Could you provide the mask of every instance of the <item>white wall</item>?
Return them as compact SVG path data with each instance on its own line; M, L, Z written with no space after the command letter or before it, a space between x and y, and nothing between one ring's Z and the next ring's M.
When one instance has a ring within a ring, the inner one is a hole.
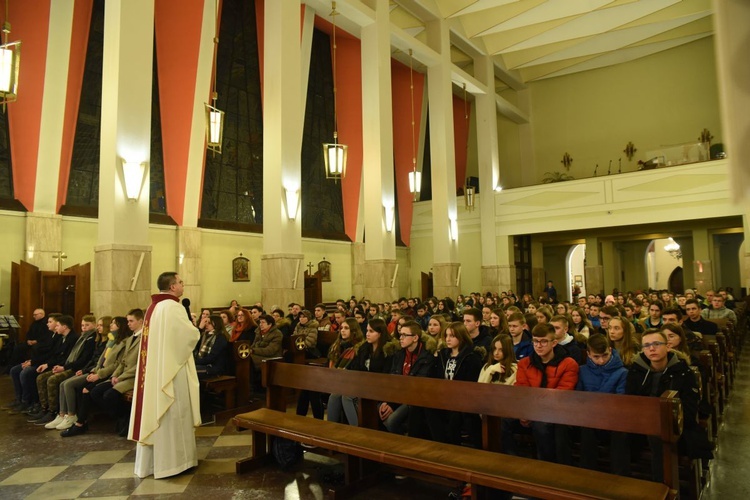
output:
M645 160L646 152L667 145L695 142L705 127L711 131L715 144L722 141L721 119L719 108L713 37L709 37L622 64L528 83L531 96L531 126L536 164L531 172L523 172L526 183L522 182L520 164L519 126L506 120L498 120L498 130L501 176L505 188L540 183L545 172L566 171L560 162L565 152L574 158L569 174L578 179L592 177L595 165L599 164L599 175L606 174L609 160L613 160L613 171L617 172L618 158L623 158L622 167L624 172L636 170L638 160ZM637 149L633 161L628 161L622 150L631 140ZM502 91L501 96L513 102L514 90Z
M583 283L580 287L581 291L581 295L587 295L586 287L584 261L585 258L586 244L580 244L573 247L568 260L569 263L568 268L569 272L568 277L568 293L562 296L566 296L570 301L572 298L572 286L574 282L574 277L579 276L583 277ZM559 291L557 295L561 296Z
M664 248L670 242L669 239L664 238L653 240L654 251L648 253L648 265L649 287L655 289L669 289L669 278L673 271L678 267L683 267L683 262L682 258L676 259L669 254Z

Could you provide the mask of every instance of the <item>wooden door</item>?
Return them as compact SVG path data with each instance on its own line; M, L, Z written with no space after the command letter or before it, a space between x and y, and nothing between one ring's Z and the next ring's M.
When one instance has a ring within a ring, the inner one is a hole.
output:
M317 272L312 275L305 273L305 308L313 312L315 305L322 302L322 282L319 273Z
M76 275L67 271L60 274L50 271L43 271L41 281L41 296L42 306L48 314L53 312L71 316L75 319Z
M18 342L24 342L26 338L26 333L30 327L33 320L33 310L43 306L40 297L41 275L39 268L22 260L18 264L12 263L11 290L11 313L18 320L20 327Z
M669 278L668 283L668 289L676 294L684 294L683 268L679 266L674 269Z
M433 273L427 273L421 272L421 294L422 301L426 301L426 299L433 296Z
M77 264L65 270L66 272L73 273L76 279L74 317L77 325L80 323L84 315L90 314L91 310L90 302L91 274L91 262L82 265Z

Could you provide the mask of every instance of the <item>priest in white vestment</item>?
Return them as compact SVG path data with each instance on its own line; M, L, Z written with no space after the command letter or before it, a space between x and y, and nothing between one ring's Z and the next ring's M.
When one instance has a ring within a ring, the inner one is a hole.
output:
M188 318L185 308L178 302L183 293L183 282L175 272L160 274L157 283L161 293L152 296L152 302L146 314L136 377L128 438L137 442L135 469L135 474L142 478L152 475L157 479L176 475L198 464L194 428L201 423L199 395L199 383L192 353L201 334Z

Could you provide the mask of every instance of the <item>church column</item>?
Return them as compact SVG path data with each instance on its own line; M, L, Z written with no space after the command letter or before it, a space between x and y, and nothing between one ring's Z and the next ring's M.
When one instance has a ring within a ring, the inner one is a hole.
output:
M586 246L585 255L585 288L588 294L596 294L604 291L604 283L602 261L598 238L586 238L585 242Z
M435 296L440 298L446 296L455 297L459 292L457 281L460 265L458 259L459 233L457 220L454 133L452 101L452 88L449 26L446 19L438 19L427 23L427 44L440 55L439 63L429 66L427 70L432 180L433 272L433 287Z
M205 103L209 101L213 71L214 47L214 37L219 36L216 32L216 3L212 0L205 0L200 8L201 12L200 43L198 51L197 69L192 108L192 114L186 167L185 192L182 215L182 224L177 228L176 235L177 262L176 269L184 283L184 296L190 299L194 311L205 304L202 299L202 231L197 227L200 214L200 205L202 197L203 177L206 155L205 139L206 135ZM175 4L175 8L183 8ZM165 12L169 16L172 12Z
M499 182L499 161L498 148L497 117L494 86L494 64L491 56L481 56L474 59L475 75L486 86L487 92L482 94L477 94L475 102L479 177L479 192L480 228L482 264L481 277L482 292L492 291L497 292L501 290L500 285L501 277L504 271L498 264L498 251L495 221L495 190ZM515 287L504 287L505 291Z
M531 239L531 266L532 290L536 297L540 296L546 287L546 280L544 266L544 247L543 243L536 241L533 236Z
M202 277L202 231L196 227L178 227L176 233L176 240L177 258L176 269L183 281L184 285L184 297L189 298L193 307L193 311L197 311L199 307L206 305L202 301L201 289Z
M364 218L365 237L364 250L365 256L363 292L366 297L377 302L391 301L397 298L398 289L395 278L397 271L395 244L395 223L391 224L395 217L395 200L393 150L393 130L392 115L389 0L370 0L365 3L375 11L375 22L363 27L361 32L362 68L362 93L365 97L362 104L363 148ZM406 273L407 269L401 269L400 273Z
M25 219L25 253L23 259L43 271L58 271L58 266L57 258L62 250L62 216L53 213L33 212L27 212ZM62 268L68 267L66 262Z
M605 295L610 293L617 285L618 281L616 276L617 268L617 254L615 248L614 242L610 240L601 241L601 259L603 275L603 290L605 291Z
M95 315L120 313L134 307L145 307L155 286L151 278L151 249L148 232L149 216L149 173L151 126L152 58L153 51L154 0L108 0L105 5L103 65L99 194L98 244L95 248L94 281L92 292L92 304ZM145 165L140 193L133 202L125 197L122 161Z
M744 243L741 247L742 251L740 258L740 263L741 277L745 277L745 281L741 283L741 286L746 289L746 291L750 292L750 220L747 209L743 217L743 221ZM740 290L735 290L735 299L742 295Z
M263 180L263 253L261 261L261 301L268 306L274 304L284 307L291 302L303 303L304 299L304 271L301 236L301 208L296 208L296 213L290 213L291 209L300 205L301 181L301 148L304 109L301 102L301 92L300 5L298 0L265 1L264 28L264 81L270 83L263 86L264 131L263 144L264 165Z
M26 236L24 260L46 271L58 271L58 262L55 257L62 251L62 217L57 215L62 139L66 101L67 86L59 83L68 81L73 13L74 7L73 2L51 2L50 7L50 19L47 44L47 51L41 115L34 195L33 211L26 214ZM63 267L77 263L64 262Z
M501 235L497 237L498 260L497 270L493 269L489 270L490 277L485 279L485 267L482 268L482 273L483 293L484 291L484 283L496 277L497 281L497 287L491 291L513 290L518 293L517 287L514 248L514 237L511 235Z
M693 240L693 250L694 254L692 263L693 267L694 279L695 288L699 294L704 295L706 291L713 289L714 285L713 278L713 269L710 255L711 253L710 249L712 245L708 230L704 228L700 228L692 230Z

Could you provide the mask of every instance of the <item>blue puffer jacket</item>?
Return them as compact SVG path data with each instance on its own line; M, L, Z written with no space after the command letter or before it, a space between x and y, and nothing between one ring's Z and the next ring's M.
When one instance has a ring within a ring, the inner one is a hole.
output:
M613 349L611 358L608 363L603 366L598 366L588 357L586 364L580 367L579 374L579 379L575 390L620 394L625 394L626 381L629 369L625 368L619 355L615 349Z

